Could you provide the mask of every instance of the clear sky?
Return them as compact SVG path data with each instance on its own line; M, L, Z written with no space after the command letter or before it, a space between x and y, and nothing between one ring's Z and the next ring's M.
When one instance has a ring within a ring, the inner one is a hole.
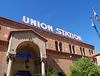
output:
M95 50L96 52L100 52L100 40L95 30L92 26L92 21L91 23L90 14L93 18L94 22L98 29L98 30L100 34L100 23L95 19L94 14L92 8L93 6L95 10L99 18L100 18L100 0L0 0L0 16L5 18L13 20L18 22L23 23L22 18L24 16L28 17L33 19L44 23L49 25L53 26L53 29L59 28L72 33L77 35L81 36L82 40L82 42L90 44L95 46Z

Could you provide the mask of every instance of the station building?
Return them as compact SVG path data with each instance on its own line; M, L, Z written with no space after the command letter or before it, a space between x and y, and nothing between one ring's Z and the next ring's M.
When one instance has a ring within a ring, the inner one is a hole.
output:
M44 30L29 26L25 24L24 24L11 20L1 17L0 18L0 76L5 72L7 73L7 76L11 76L13 75L17 76L17 74L30 74L26 76L34 76L37 74L44 74L49 70L55 68L59 76L70 76L70 66L73 65L73 61L77 61L80 58L85 57L89 57L93 58L96 63L97 63L97 58L94 56L97 56L94 49L94 46L77 40L66 37L49 32Z

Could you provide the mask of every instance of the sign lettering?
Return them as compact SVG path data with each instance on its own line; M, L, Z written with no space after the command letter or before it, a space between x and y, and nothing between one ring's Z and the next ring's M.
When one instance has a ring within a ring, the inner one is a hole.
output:
M27 19L24 15L23 17L23 21L25 24L29 24L29 22L32 27L36 27L40 28L44 30L49 30L47 31L53 32L53 27L49 25L44 24L46 23L41 23L38 21L31 19L27 17ZM77 40L82 41L81 37L69 32L63 30L58 28L56 28L56 34L62 35L66 37L71 38Z

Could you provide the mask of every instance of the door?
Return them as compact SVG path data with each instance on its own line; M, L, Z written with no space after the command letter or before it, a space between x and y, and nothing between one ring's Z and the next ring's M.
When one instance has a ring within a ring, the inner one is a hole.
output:
M31 76L30 72L28 71L18 71L16 74L16 76Z

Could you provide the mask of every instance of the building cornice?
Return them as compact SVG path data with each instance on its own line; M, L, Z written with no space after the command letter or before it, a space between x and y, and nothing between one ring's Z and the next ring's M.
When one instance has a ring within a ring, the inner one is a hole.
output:
M59 53L63 54L67 54L75 56L84 57L86 57L95 59L97 58L93 57L81 55L71 53L59 51L50 49L45 49L48 51Z

